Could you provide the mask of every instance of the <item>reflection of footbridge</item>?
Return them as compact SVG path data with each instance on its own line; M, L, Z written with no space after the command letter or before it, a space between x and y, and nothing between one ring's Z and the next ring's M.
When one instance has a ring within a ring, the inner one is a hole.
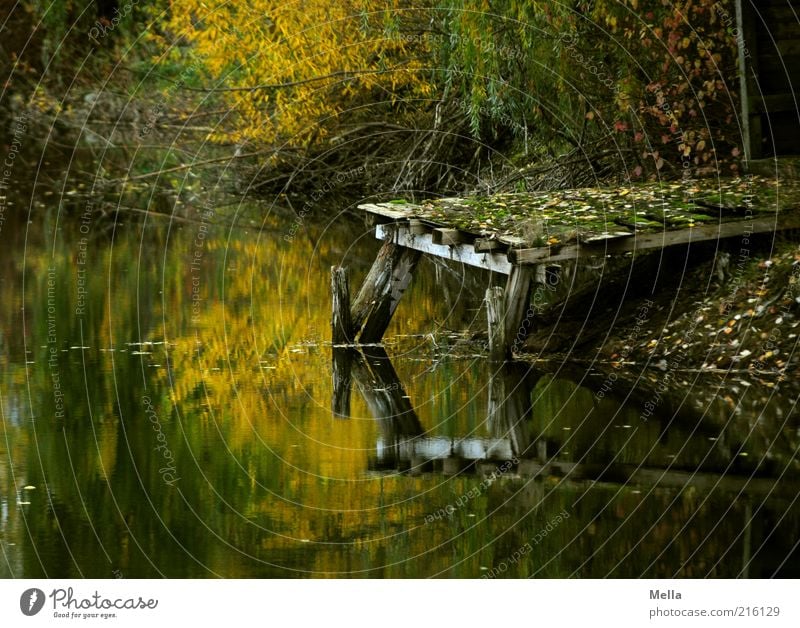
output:
M349 418L352 389L358 390L380 428L374 455L370 458L369 469L376 471L414 474L436 472L447 474L470 473L490 473L500 467L513 469L512 473L529 478L558 476L564 481L600 481L640 486L682 489L691 486L701 490L731 491L764 496L796 496L800 489L795 482L779 481L775 478L725 474L669 467L657 467L618 463L588 463L565 460L557 454L560 444L535 433L531 402L533 380L531 367L520 363L507 363L496 366L488 381L487 421L490 436L449 437L426 434L398 376L382 346L363 347L363 353L353 348L333 348L333 391L332 408L334 416Z
M350 392L354 387L360 392L370 412L379 423L381 433L376 444L376 453L370 465L373 469L407 471L413 473L432 471L456 473L470 469L478 462L503 462L522 459L537 445L543 455L542 444L535 443L530 432L530 388L524 382L528 369L519 365L503 365L489 380L488 424L492 436L456 438L426 435L400 380L384 350L378 347L370 347L362 354L356 351L335 349L334 354L334 388L333 413L339 416L349 416Z

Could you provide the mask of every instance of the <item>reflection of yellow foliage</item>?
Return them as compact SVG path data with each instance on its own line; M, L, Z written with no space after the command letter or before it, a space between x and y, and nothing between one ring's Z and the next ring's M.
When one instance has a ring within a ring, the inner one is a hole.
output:
M324 136L327 122L358 103L358 95L378 91L382 99L393 100L403 91L425 96L431 89L418 72L421 66L412 51L423 47L422 38L402 32L399 21L416 18L416 12L401 0L379 2L363 0L284 2L280 0L257 0L241 3L218 0L206 3L195 0L172 0L169 29L189 42L209 74L226 88L248 88L259 85L290 85L282 88L247 89L224 92L228 102L238 114L237 139L275 140L279 135L294 144L301 143L313 134Z

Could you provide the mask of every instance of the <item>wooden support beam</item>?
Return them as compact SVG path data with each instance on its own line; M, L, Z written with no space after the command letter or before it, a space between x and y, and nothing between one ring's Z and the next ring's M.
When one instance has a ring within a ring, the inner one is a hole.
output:
M477 238L474 243L474 250L476 253L505 250L509 247L496 239L488 238Z
M532 321L528 319L531 303L531 290L536 271L536 266L514 266L509 276L505 293L505 338L507 345L506 349L507 357L511 357L513 351L521 348L527 336Z
M376 238L387 241L391 241L400 246L464 264L506 275L510 273L511 267L506 254L501 251L480 253L476 252L473 245L466 243L452 245L434 244L431 234L415 235L411 233L408 226L400 224L393 225L377 225L376 230Z
M431 232L432 228L423 221L418 219L409 219L408 224L409 232L413 235L423 235Z
M490 361L501 362L505 360L507 356L507 344L505 334L505 307L504 290L500 287L491 287L486 290L485 298L487 310L489 348Z
M800 213L788 214L782 213L765 218L733 221L678 230L641 234L630 237L559 247L544 247L524 249L510 249L508 256L512 264L527 265L550 261L575 259L582 256L602 256L642 250L654 249L736 237L757 233L775 233L786 230L800 229Z
M465 233L457 229L447 228L435 228L432 232L432 240L433 244L451 246L460 244L469 241Z
M332 344L351 344L353 340L353 331L351 317L348 270L338 266L331 266L332 315Z
M354 336L360 332L359 343L373 343L380 342L387 328L403 294L411 281L413 271L420 257L420 252L395 244L390 236L381 249L356 298L351 309L352 328ZM385 228L390 233L396 229L397 225L391 225Z

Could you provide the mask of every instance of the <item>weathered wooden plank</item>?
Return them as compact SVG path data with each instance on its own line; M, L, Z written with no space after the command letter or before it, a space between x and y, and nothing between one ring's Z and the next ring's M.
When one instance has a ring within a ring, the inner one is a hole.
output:
M353 333L351 317L349 283L348 273L347 269L337 266L331 266L332 316L331 322L332 328L332 344L350 344L353 340Z
M393 225L391 227L379 224L376 228L376 238L384 240L389 240L400 246L479 268L506 275L511 272L511 266L505 254L501 252L476 253L472 244L460 244L449 246L433 243L431 234L413 235L406 225Z
M681 490L691 486L701 491L716 491L735 494L739 493L752 496L795 497L800 486L796 481L788 481L775 478L754 478L750 476L694 471L680 471L667 468L649 468L631 464L584 464L566 461L549 460L545 462L530 459L521 461L517 468L517 473L524 477L534 477L557 476L574 481L583 481L588 480L629 486L656 487Z
M583 256L592 256L618 254L628 252L682 245L728 238L757 233L769 233L800 228L800 214L782 214L779 218L773 217L734 221L670 231L645 234L637 234L633 237L559 247L543 247L508 251L511 264L527 265L540 263L544 261L555 261L573 259Z
M508 351L508 344L506 341L506 336L505 317L506 319L504 291L502 287L491 287L486 290L485 297L487 309L489 352L490 360L497 362L501 362L506 359Z
M384 219L380 222L389 222L406 219L412 216L414 212L417 208L413 205L409 204L371 203L358 205L358 208L363 210L379 218Z

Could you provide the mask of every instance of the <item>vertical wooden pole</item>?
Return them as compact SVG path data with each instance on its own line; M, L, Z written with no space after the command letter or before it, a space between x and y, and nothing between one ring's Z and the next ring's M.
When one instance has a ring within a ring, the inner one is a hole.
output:
M756 19L752 5L749 0L737 0L735 4L740 84L740 91L742 135L746 166L751 161L763 157L762 140L763 136L762 117L759 107L762 103L759 81L759 69L756 30Z
M347 269L332 265L331 270L332 312L332 344L351 344L353 340L353 328L351 319L349 281Z
M501 362L505 360L507 356L507 344L505 336L505 309L504 290L500 287L491 287L486 290L485 298L487 310L489 348L490 360L494 362Z
M531 289L537 266L532 265L513 266L508 279L505 296L505 341L507 345L506 353L510 358L514 347L520 348L527 337L530 326L532 322L529 318L531 305Z

